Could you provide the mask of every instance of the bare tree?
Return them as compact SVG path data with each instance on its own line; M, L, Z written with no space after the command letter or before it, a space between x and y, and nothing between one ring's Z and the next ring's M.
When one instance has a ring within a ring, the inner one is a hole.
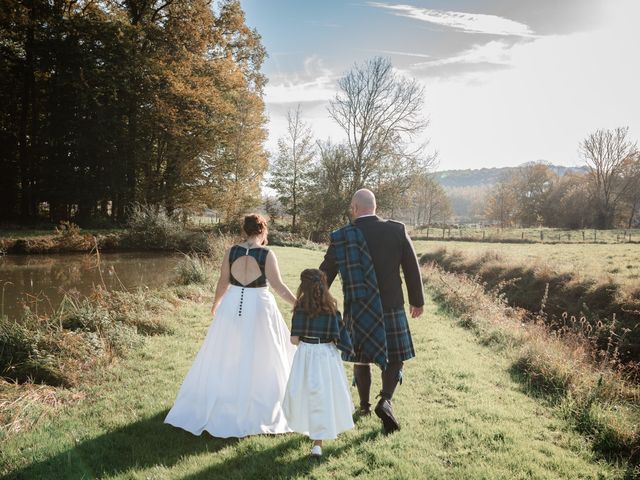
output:
M423 155L424 145L411 147L418 134L426 128L427 122L421 115L422 106L424 101L424 90L415 79L407 79L395 73L389 60L377 56L361 65L356 65L338 82L339 92L329 106L330 115L346 133L353 191L365 186L376 189L389 178L390 174L394 176L411 175L421 161L421 168L426 169L436 158ZM407 182L403 188L409 188Z
M278 140L278 153L270 173L271 179L268 185L278 192L278 198L284 207L286 212L292 216L292 230L296 230L298 217L300 212L301 198L308 185L308 175L312 166L314 151L313 135L308 125L302 121L300 105L298 105L295 111L289 111L287 116L288 126L286 135Z
M632 184L631 178L624 175L625 161L634 156L638 150L636 142L631 142L628 138L628 127L621 127L613 130L601 129L589 135L580 145L580 151L590 170L590 185L596 208L596 226L603 228L611 228L613 224L621 198Z

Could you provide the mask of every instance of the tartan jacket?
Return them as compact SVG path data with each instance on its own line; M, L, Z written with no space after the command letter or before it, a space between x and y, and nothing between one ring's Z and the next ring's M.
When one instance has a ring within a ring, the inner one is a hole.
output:
M345 323L351 335L355 355L343 354L343 360L354 362L374 362L383 370L387 367L388 359L387 345L383 310L373 263L366 242L362 233L356 226L349 224L331 233L330 237L342 282L344 297L344 317Z
M342 319L340 312L336 312L336 314L326 313L314 316L309 316L303 309L295 309L293 315L291 325L291 336L298 336L317 337L323 339L333 339L338 349L348 355L353 355L354 351L350 335Z

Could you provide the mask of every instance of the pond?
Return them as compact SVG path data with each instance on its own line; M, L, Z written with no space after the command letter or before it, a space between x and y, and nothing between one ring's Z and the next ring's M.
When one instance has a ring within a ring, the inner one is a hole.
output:
M0 256L0 313L12 318L19 316L25 304L38 313L49 312L58 307L65 293L84 296L90 293L94 287L101 286L109 290L117 290L134 289L140 286L155 288L163 286L170 282L174 275L174 268L180 259L181 255L153 252L101 253L99 262L97 255L81 254L26 255L10 255Z

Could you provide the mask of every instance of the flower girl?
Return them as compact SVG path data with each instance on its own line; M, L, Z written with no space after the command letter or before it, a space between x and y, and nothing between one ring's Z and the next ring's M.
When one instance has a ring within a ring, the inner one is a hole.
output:
M292 320L291 341L298 346L294 359L283 402L283 411L290 427L295 431L309 436L313 441L311 456L322 456L322 441L336 438L339 433L354 427L352 416L354 409L339 349L348 353L353 353L351 339L338 311L336 301L329 292L325 274L317 269L306 269L302 273Z

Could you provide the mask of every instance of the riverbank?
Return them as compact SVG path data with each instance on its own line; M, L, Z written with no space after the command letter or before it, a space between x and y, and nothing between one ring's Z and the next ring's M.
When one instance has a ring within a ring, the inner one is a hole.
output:
M218 237L235 237L238 233L222 233L229 228L208 227L206 230L193 225L185 226L178 224L166 226L146 225L135 228L98 230L94 229L84 230L74 226L62 228L52 231L33 231L0 230L0 256L4 254L17 255L31 255L69 253L93 253L97 251L107 253L145 251L160 252L190 252L204 254L212 254L217 247ZM299 235L285 231L273 230L269 236L270 245L306 248L312 250L324 250L326 246L311 241Z
M277 478L401 478L465 479L470 478L514 479L602 478L607 479L633 478L634 472L621 458L608 460L595 449L589 435L583 435L549 401L532 395L513 371L513 358L506 349L496 350L459 323L459 318L440 308L441 300L429 300L424 316L411 322L417 357L406 363L405 378L394 400L394 408L403 428L398 433L384 437L377 417L360 418L355 429L326 444L324 457L319 463L308 458L308 440L301 435L261 436L239 439L216 439L204 434L198 438L162 422L210 324L208 287L193 285L179 288L184 294L180 302L164 316L171 330L145 337L143 348L135 349L81 386L63 389L79 397L65 399L29 428L6 437L0 449L0 473L10 478L155 478L159 479L258 478L266 473ZM296 287L302 268L319 265L324 253L304 249L275 247L286 284ZM288 322L290 309L279 300L280 308ZM374 375L373 393L381 387L378 375ZM339 281L331 289L340 300Z

